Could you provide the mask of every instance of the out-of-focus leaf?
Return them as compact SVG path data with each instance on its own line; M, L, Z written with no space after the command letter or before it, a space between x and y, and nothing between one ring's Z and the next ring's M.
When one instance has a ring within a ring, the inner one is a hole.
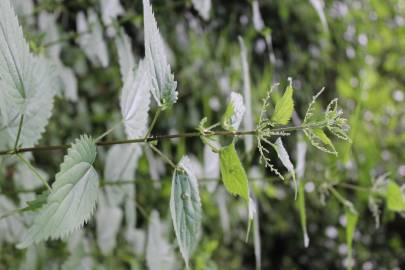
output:
M404 196L401 191L400 187L394 182L393 181L389 181L387 188L386 196L387 206L389 210L394 211L400 212L401 211L405 211L405 203Z

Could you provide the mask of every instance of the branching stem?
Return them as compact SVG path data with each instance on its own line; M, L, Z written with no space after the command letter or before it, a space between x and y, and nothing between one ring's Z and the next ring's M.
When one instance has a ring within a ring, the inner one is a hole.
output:
M96 144L99 146L107 146L121 144L128 144L150 142L175 139L178 138L191 138L203 136L203 137L222 136L227 136L231 137L240 136L258 136L258 130L254 130L240 131L210 131L209 133L203 134L199 132L193 132L173 134L150 136L146 138L131 139L125 140L120 140L97 142ZM0 155L12 155L25 152L46 151L61 150L69 148L70 146L68 143L63 145L41 145L33 147L15 149L0 151ZM270 131L275 132L288 132L302 130L310 127L302 124L302 126L295 126L275 128L269 129Z

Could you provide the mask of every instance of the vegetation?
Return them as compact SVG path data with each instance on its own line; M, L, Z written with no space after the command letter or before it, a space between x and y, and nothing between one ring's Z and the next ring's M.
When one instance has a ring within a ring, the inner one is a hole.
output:
M405 236L403 232L405 205L405 79L405 4L399 0L220 1L202 0L181 1L77 0L68 1L48 0L1 0L0 6L0 269L373 269L401 269L405 267Z

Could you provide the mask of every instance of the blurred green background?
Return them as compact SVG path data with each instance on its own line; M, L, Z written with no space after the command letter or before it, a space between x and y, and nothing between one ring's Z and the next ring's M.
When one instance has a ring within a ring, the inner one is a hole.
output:
M298 212L292 190L259 164L258 153L244 154L243 138L237 145L256 198L260 225L262 269L345 269L347 252L345 233L344 208L336 198L325 192L325 185L336 186L342 196L351 201L360 214L353 245L355 262L354 269L405 269L405 220L400 213L387 212L384 201L377 201L382 223L377 229L374 213L370 208L370 190L381 175L402 185L405 180L405 0L307 1L303 0L233 1L213 1L208 19L202 18L190 1L170 0L152 1L159 28L167 44L173 71L178 82L179 102L161 116L153 133L158 134L193 131L204 116L210 124L217 122L225 110L230 91L243 92L242 68L238 35L244 40L250 69L253 114L258 119L262 100L273 83L279 82L281 87L275 96L279 95L288 83L287 77L293 78L295 106L299 118L303 118L309 102L322 87L327 88L319 100L324 107L336 96L351 126L352 144L335 143L340 156L335 157L319 151L308 144L304 177L310 246L304 249ZM137 61L144 56L143 40L142 1L120 0L124 11L108 25L103 23L103 38L106 43L109 61L105 68L89 60L78 45L76 30L76 14L93 9L102 20L102 10L98 0L42 0L29 7L28 1L22 0L15 3L25 33L34 51L51 57L56 47L64 66L71 68L77 78L78 98L66 98L66 91L56 98L54 113L40 144L57 144L70 142L84 132L98 136L120 120L119 95L122 86L114 38L108 33L120 25L130 37ZM207 190L203 181L200 186L203 205L203 235L192 262L193 269L256 269L253 236L245 244L246 212L244 202L225 193L220 183L213 193ZM163 164L153 167L160 180L153 181L148 158L142 155L136 174L137 203L141 209L137 215L137 228L146 231L149 213L156 208L171 230L168 205L170 193L171 170ZM110 256L102 255L94 242L90 251L98 269L145 269L144 252L135 254L122 229L118 235L116 248ZM175 160L187 153L203 164L203 143L198 138L161 142L158 147ZM38 259L34 268L43 269L62 264L70 255L61 241L38 247ZM4 240L0 250L0 269L18 269L28 256ZM50 153L41 152L35 153L35 165L51 175L56 173L64 154L61 150ZM0 182L3 193L16 191L10 180L15 177L14 166L3 168ZM297 143L303 139L294 134L284 141L294 162ZM39 26L40 15L46 12L56 16L47 25ZM88 239L95 238L94 219L85 229ZM97 168L102 171L106 149L100 149ZM119 130L109 135L107 139L123 139L123 132ZM262 22L253 11L256 3L260 10ZM168 234L168 242L175 243L173 232ZM179 262L178 267L182 267L179 251L174 249ZM55 27L57 33L52 36L51 26Z

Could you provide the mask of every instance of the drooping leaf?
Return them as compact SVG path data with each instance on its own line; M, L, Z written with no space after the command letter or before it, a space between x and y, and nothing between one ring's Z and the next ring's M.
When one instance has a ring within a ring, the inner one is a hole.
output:
M234 143L222 148L220 151L220 168L223 182L228 192L234 195L239 195L248 202L249 200L249 192L248 181L246 173L239 159L237 152L236 152Z
M251 88L250 75L246 48L243 39L239 36L239 40L241 51L241 59L243 75L243 94L245 102L246 110L243 119L244 128L247 130L254 130L254 125L252 109L251 98ZM245 139L246 151L248 154L253 148L253 136L245 136L244 141Z
M192 0L192 3L194 7L198 12L198 13L204 20L208 21L210 16L211 5L211 0Z
M100 206L97 210L96 217L96 221L97 243L99 247L102 254L107 255L112 252L116 245L117 235L119 231L123 214L121 208L119 207Z
M293 93L292 80L290 80L290 83L280 100L276 103L275 109L272 116L271 121L276 124L279 125L286 125L290 120L291 119L294 108Z
M222 118L222 127L227 130L234 131L238 130L239 127L241 122L242 122L243 116L245 112L245 107L243 103L243 98L240 94L235 92L231 92L230 99L230 100L227 107L225 112Z
M177 83L174 79L174 75L171 73L171 69L167 59L164 43L159 31L149 0L143 0L144 20L145 46L145 53L147 65L152 82L152 93L159 107L163 110L170 108L177 100Z
M125 34L124 29L121 29L118 33L117 37L115 38L115 42L117 50L120 69L122 83L126 81L129 74L133 75L134 69L136 65L135 61L135 57L133 53L130 39L126 33Z
M49 63L41 57L34 56L29 52L28 45L24 38L22 30L9 0L0 1L0 102L0 113L4 127L9 135L7 145L12 146L17 135L20 120L22 115L24 115L24 120L20 138L19 144L26 147L33 146L40 138L48 122L53 106L53 98L55 94L55 76Z
M304 243L304 247L308 247L310 241L307 230L307 219L306 215L305 198L305 191L304 187L305 185L301 178L299 182L298 197L297 204L300 216L300 219L301 227L303 235Z
M189 267L189 260L197 245L201 228L202 212L197 180L191 168L190 160L186 157L183 157L179 164L179 169L176 169L173 176L170 203L170 207L173 224L178 244L187 268Z
M25 248L34 243L46 240L49 238L56 239L63 237L80 227L90 218L94 210L97 198L99 177L92 165L96 156L96 147L92 138L85 136L81 136L72 146L65 157L59 172L55 175L55 181L52 186L52 191L48 197L47 202L42 208L29 229L23 241L16 247L21 248Z
M307 148L307 143L303 140L302 136L299 136L299 137L296 149L296 169L297 177L298 179L302 179L304 177L305 169L305 160Z
M142 59L134 75L130 75L126 77L123 88L120 100L120 104L125 126L125 130L128 138L134 139L135 138L140 138L146 134L147 130L148 115L150 102L150 78L147 69L147 63Z
M358 214L354 213L350 209L346 209L346 223L347 221L346 228L346 244L348 248L348 265L347 269L350 270L352 269L353 265L352 249L353 239L354 234L358 219Z
M291 173L293 179L295 190L295 199L297 196L297 192L298 190L296 178L294 167L289 157L288 153L284 147L281 138L278 138L274 144L272 144L273 147L276 151L279 159L287 170Z
M405 202L403 193L402 193L400 188L395 182L391 181L390 180L387 186L386 196L387 206L389 210L398 212L405 211Z

